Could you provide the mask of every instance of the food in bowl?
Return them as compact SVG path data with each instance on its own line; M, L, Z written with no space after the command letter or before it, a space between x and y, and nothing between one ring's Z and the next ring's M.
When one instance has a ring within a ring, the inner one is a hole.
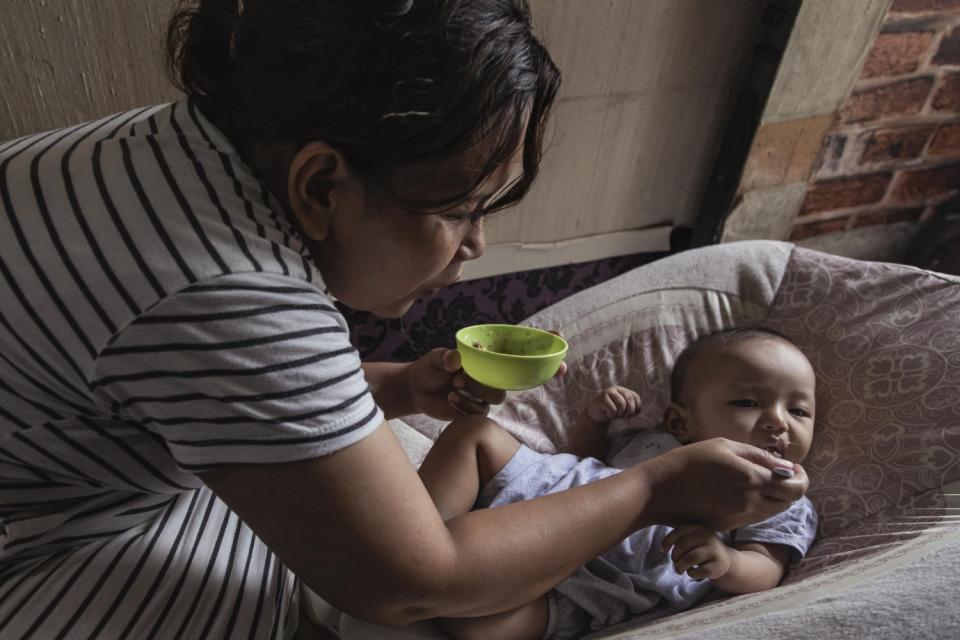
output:
M482 324L461 328L456 335L456 342L464 371L472 378L487 386L503 390L519 390L533 388L550 380L555 374L564 358L568 348L566 341L554 334L540 329L518 325L500 324Z

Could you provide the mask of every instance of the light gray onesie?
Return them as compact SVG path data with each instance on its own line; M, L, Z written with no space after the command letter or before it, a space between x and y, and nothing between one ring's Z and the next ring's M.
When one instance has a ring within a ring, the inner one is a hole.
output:
M689 608L716 593L710 580L697 581L684 574L677 575L667 552L661 551L661 541L673 528L656 525L639 530L578 570L549 593L549 622L544 638L557 639L580 638L587 633L619 623L635 616L654 617ZM541 454L523 445L511 460L484 486L477 504L482 507L494 507L583 485L619 473L622 469L681 445L669 434L659 430L641 432L629 441L608 464L592 458L581 459L569 454ZM718 534L725 543L756 542L781 544L791 548L791 559L796 562L806 554L816 534L817 515L810 501L804 496L785 511L757 524Z

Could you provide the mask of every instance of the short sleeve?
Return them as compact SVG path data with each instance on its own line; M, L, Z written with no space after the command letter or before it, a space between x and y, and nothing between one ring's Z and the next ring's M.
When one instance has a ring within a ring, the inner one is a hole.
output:
M804 497L792 503L788 509L761 522L735 530L732 534L732 542L753 542L785 545L791 549L791 561L796 562L804 557L815 539L818 521L816 511L808 498Z
M226 465L249 463L279 463L327 455L360 440L383 422L383 414L374 401L361 369L358 354L351 344L346 321L323 291L304 281L269 273L232 274L189 287L168 297L119 332L98 356L89 385L94 396L114 417L112 424L116 429L141 429L162 440L181 469L195 473Z

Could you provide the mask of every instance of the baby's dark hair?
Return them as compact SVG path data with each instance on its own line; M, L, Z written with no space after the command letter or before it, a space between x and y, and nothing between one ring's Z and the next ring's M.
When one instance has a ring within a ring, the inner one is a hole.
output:
M467 199L484 180L523 147L523 175L485 213L514 204L527 192L538 170L547 117L560 83L560 73L532 31L527 0L181 0L181 7L169 23L166 38L168 64L175 82L239 148L259 142L286 142L299 148L310 141L322 141L337 149L367 186L400 200L389 186L398 169L414 163L438 163L460 156L482 139L493 142L480 171L452 197L404 203L413 211L453 207Z
M775 330L760 326L746 326L718 330L699 337L690 344L681 352L676 361L671 376L671 401L679 402L684 385L691 367L699 357L709 350L716 348L722 348L738 342L754 339L771 339L780 340L796 347L795 343L785 335Z

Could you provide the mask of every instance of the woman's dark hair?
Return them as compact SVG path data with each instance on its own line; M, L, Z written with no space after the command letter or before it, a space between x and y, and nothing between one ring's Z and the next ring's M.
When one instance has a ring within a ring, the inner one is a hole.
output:
M754 339L769 339L781 341L796 346L794 342L787 336L775 330L760 326L746 326L722 329L700 336L685 348L678 357L671 374L671 400L680 402L682 391L690 370L698 358L707 351L716 348L722 348L738 342Z
M547 117L561 78L547 51L532 34L527 0L194 0L181 6L168 25L166 40L168 63L176 84L239 146L255 140L292 142L298 146L320 139L341 152L353 170L372 186L385 186L398 167L442 161L466 152L481 139L494 141L481 173L467 190L442 202L417 203L420 207L441 208L459 203L523 145L523 177L492 206L495 210L514 203L525 194L537 173Z

